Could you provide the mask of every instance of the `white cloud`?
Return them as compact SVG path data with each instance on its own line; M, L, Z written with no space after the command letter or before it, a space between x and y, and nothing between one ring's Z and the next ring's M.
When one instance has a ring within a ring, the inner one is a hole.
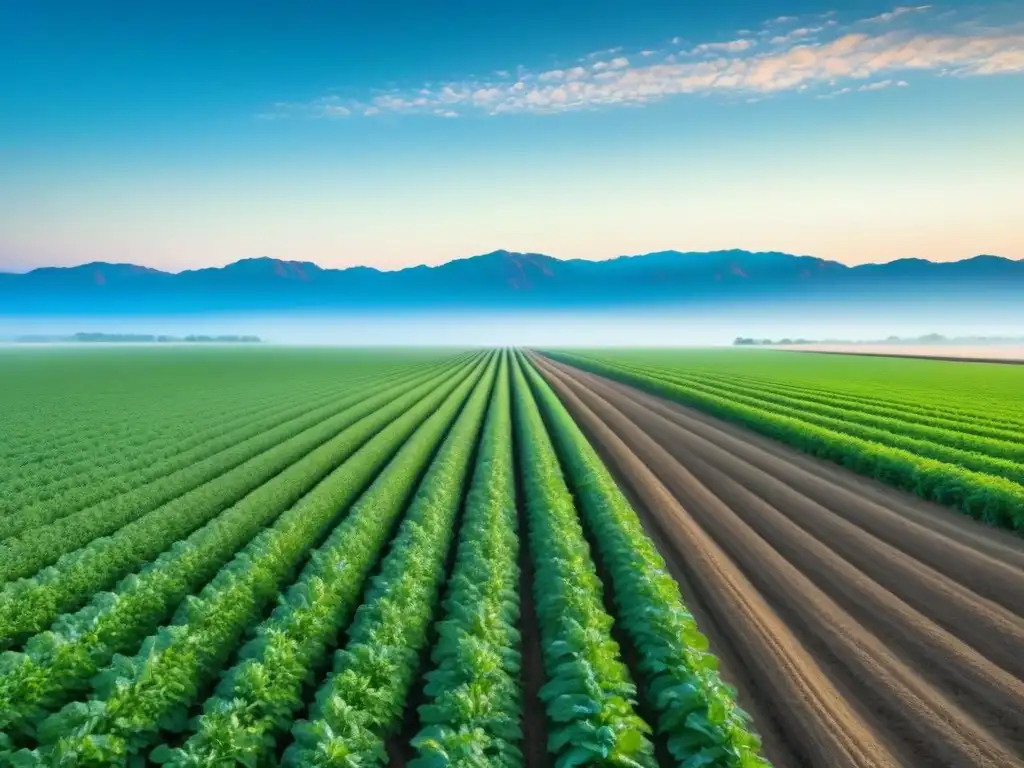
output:
M726 53L737 53L745 51L755 46L755 41L748 39L737 39L737 40L726 42L707 43L696 46L692 49L691 53L696 55L719 52Z
M932 5L923 5L914 7L904 6L896 7L890 12L883 13L877 16L863 20L868 23L875 22L888 22L910 13L921 12L931 9Z
M811 37L825 29L822 25L817 27L803 27L795 29L785 34L774 37L770 40L771 44L776 45L784 45Z
M907 73L920 72L963 77L1024 73L1024 28L959 25L940 33L918 31L905 23L919 7L892 10L894 22L882 27L876 25L830 28L825 25L803 26L775 36L774 47L758 49L750 38L700 44L684 54L671 49L642 51L637 56L584 57L588 65L539 71L516 67L515 74L380 91L370 97L345 99L333 94L303 104L278 103L261 118L288 117L334 118L389 113L446 116L477 114L549 114L611 106L639 106L681 95L729 94L750 100L785 91L806 92L828 98L847 93L905 86Z

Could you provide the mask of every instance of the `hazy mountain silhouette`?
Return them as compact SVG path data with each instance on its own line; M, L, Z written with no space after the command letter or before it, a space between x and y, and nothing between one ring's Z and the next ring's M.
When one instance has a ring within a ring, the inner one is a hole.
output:
M853 267L808 256L731 250L700 253L660 252L601 261L561 260L545 255L497 251L432 267L422 266L387 272L368 267L325 269L311 263L262 258L245 259L222 267L171 273L134 265L97 262L66 268L40 268L24 274L0 273L0 314L69 314L172 313L203 311L462 309L587 309L816 300L904 299L981 300L994 296L1024 301L1024 262L986 255L944 264L915 258Z

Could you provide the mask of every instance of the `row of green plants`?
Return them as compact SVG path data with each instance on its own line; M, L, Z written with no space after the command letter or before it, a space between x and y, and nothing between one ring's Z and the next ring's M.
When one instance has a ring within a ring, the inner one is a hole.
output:
M759 755L760 743L746 714L736 705L735 692L719 678L717 659L708 650L708 641L700 632L664 562L614 478L550 386L531 366L526 371L585 522L611 580L619 625L639 655L638 669L646 700L657 715L658 731L666 735L668 749L680 767L701 766L708 768L765 768L770 764Z
M613 620L604 607L602 585L554 449L531 391L517 360L514 369L515 422L534 581L534 594L546 680L539 693L548 719L548 750L552 755L555 768L572 768L576 766L621 766L653 768L656 764L649 726L636 712L636 689L612 633Z
M57 563L33 576L6 584L0 591L0 648L9 648L31 635L44 629L60 614L77 609L99 590L106 589L198 528L349 426L357 427L348 439L352 441L359 434L364 441L446 379L443 374L403 392L399 389L378 392L340 414L338 419L326 422L231 471L209 484L186 494L173 502L148 514L108 536L94 539L82 548L61 556Z
M22 653L8 652L0 655L0 730L17 731L30 737L42 718L88 687L90 678L111 661L115 653L135 653L141 641L164 622L184 598L200 589L233 555L357 451L371 437L403 413L410 401L402 398L343 431L256 489L183 541L178 542L142 570L123 579L112 593L98 593L82 610L59 617L50 630L31 637Z
M1020 405L1007 397L986 396L977 385L977 377L958 364L862 357L823 356L767 351L737 358L726 351L714 350L705 354L684 351L644 354L610 351L582 351L572 355L602 362L638 367L643 370L669 372L683 370L699 375L747 382L755 386L766 384L788 387L828 397L834 395L870 405L893 407L927 416L935 415L1002 428L1024 426ZM946 378L956 381L959 376L963 392L938 385ZM835 369L828 363L846 363Z
M455 560L432 653L433 668L427 672L424 693L428 703L418 707L422 728L412 741L418 755L408 768L445 768L449 766L488 766L492 768L522 768L523 756L519 746L523 736L521 727L522 699L519 679L521 664L519 621L520 616L517 515L509 380L506 368L497 380L460 531Z
M198 595L186 598L176 612L174 621L146 639L134 657L119 656L93 680L94 694L86 701L71 703L44 721L37 731L38 749L20 751L13 757L22 765L120 766L138 763L152 745L165 740L164 733L180 733L188 727L188 711L206 684L214 679L247 628L257 623L265 607L275 599L281 587L416 428L436 412L444 414L438 421L441 435L484 372L482 361L468 378L450 379L390 424L233 558Z
M389 374L364 373L313 392L297 390L257 400L248 400L236 411L226 411L221 403L215 404L208 413L201 410L146 440L118 443L115 450L105 449L98 455L94 445L83 446L76 453L72 448L57 460L29 459L49 475L49 479L37 474L20 474L14 482L0 481L8 492L5 501L11 514L0 518L0 539L16 534L13 525L17 519L13 513L31 506L42 508L44 521L49 522L181 470L267 430L318 410L329 417L333 405L373 381L379 386L391 386L425 371L408 368ZM21 530L44 523L34 520L27 526L21 524ZM36 517L32 510L24 510L29 516ZM19 484L23 492L15 492Z
M0 433L6 436L0 447L0 465L33 451L41 459L60 458L76 445L113 449L138 434L169 428L189 419L195 411L219 406L224 414L244 404L291 393L313 396L339 390L351 376L384 375L409 367L422 367L453 359L457 353L437 351L424 355L347 352L310 364L288 350L250 350L240 356L201 350L116 351L112 354L91 354L88 358L73 350L49 350L29 356L4 354L4 403L0 410Z
M263 414L241 432L228 432L234 441L224 443L218 438L211 447L216 448L200 456L189 450L167 462L155 462L167 471L152 476L149 470L126 471L99 485L82 485L77 492L63 494L56 502L45 501L27 506L0 519L0 539L43 537L62 539L65 527L80 528L76 523L79 517L67 519L76 513L94 516L93 511L99 508L102 519L117 520L118 510L126 510L125 514L142 514L206 483L234 467L288 439L330 419L385 382L371 380L339 396L335 395L311 409L302 409L283 420L277 413Z
M888 440L872 441L812 423L805 419L774 412L691 386L668 382L663 377L630 371L619 366L559 353L549 353L552 357L639 387L742 425L808 453L840 464L852 470L913 493L923 498L956 508L988 524L1024 532L1024 486L1002 477L978 472L927 457L890 445Z
M949 438L951 433L958 442L948 444L996 456L1009 456L1013 450L1024 456L1024 438L1019 430L1007 429L1006 423L997 421L999 426L979 421L977 415L965 416L939 412L919 413L914 409L891 401L867 401L835 392L813 390L783 382L720 374L689 373L689 379L697 378L706 383L720 384L743 391L782 397L780 402L830 406L832 410L823 413L846 412L851 411L863 415L897 420L906 424L908 430L919 430L918 436L940 442ZM661 371L679 376L681 372Z
M376 565L395 525L415 492L409 515L421 515L424 506L458 504L461 488L484 413L492 371L476 387L431 463L435 447L452 414L450 408L439 410L407 442L310 559L298 580L289 588L276 610L240 652L240 661L223 676L215 696L207 700L194 733L180 749L162 748L153 758L172 766L248 766L272 764L279 738L303 706L305 683L321 671L354 613L369 575ZM429 462L429 468L417 491L417 482Z
M935 459L959 464L975 470L1009 477L1019 482L1024 476L1024 466L1019 461L1024 458L1024 445L974 436L951 430L911 423L899 418L876 416L857 410L850 410L773 394L758 387L681 372L643 371L629 366L622 369L698 391L725 395L738 402L807 420L829 428L839 429L868 440L884 439L898 446Z
M344 395L345 389L369 378L382 378L403 373L401 365L355 367L333 381L324 381L317 377L284 388L277 379L258 383L251 389L231 397L219 387L201 387L191 389L191 407L185 409L176 403L152 402L144 414L122 407L119 399L100 407L90 418L81 419L76 406L70 403L56 424L60 431L56 436L53 416L41 412L38 422L40 431L23 436L21 440L5 441L0 458L0 482L10 491L0 503L2 511L20 508L29 500L43 500L35 494L52 494L53 485L67 484L75 475L85 479L116 475L142 468L150 457L161 460L183 451L192 450L208 440L250 422L253 417L302 406L309 410ZM406 365L403 371L408 372L415 367Z
M189 451L226 431L245 425L254 415L296 407L293 394L279 392L266 398L238 403L232 408L225 408L223 402L197 402L194 412L169 423L157 417L120 436L85 434L77 441L60 449L35 442L26 449L0 460L0 482L5 490L2 510L6 512L48 500L62 489L70 489L141 468L143 459L151 456L158 462L178 452ZM313 399L322 402L326 394L320 391ZM96 450L100 443L106 448L99 454Z
M333 669L317 692L308 720L301 720L293 726L294 743L285 751L282 766L370 766L387 764L386 740L402 722L406 701L419 671L421 654L428 642L430 626L445 573L445 564L462 504L464 490L494 376L488 376L487 386L477 391L478 398L467 409L418 492L378 572L371 581L347 633L347 642L335 655ZM390 531L386 522L368 520L361 526L371 531L370 546L380 548Z

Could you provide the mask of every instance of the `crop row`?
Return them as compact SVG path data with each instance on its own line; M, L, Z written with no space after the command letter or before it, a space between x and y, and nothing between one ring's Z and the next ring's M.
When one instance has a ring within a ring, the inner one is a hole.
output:
M572 355L602 362L630 365L649 371L678 372L682 370L712 379L725 379L748 384L753 388L769 385L828 397L836 396L873 406L898 408L902 412L941 417L1010 430L1024 426L1020 405L1009 393L983 395L983 375L956 363L898 360L879 358L811 355L796 353L748 350L736 352L715 350L710 352L637 353L581 351ZM963 390L949 389L947 379L959 383Z
M419 759L409 763L410 768L434 768L441 765L488 765L494 768L521 768L524 758L518 746L523 735L520 723L522 704L519 683L520 666L518 536L508 366L504 367L497 381L469 492L453 570L443 605L444 615L437 625L438 638L432 652L433 670L426 674L425 694L429 702L419 708L423 728L413 740Z
M874 441L855 436L837 428L829 428L792 415L776 412L696 387L667 381L663 377L632 371L592 359L581 360L573 356L553 353L551 357L573 363L593 372L606 375L740 424L811 454L840 464L860 473L909 491L927 499L954 507L989 524L1024 531L1024 486L1000 476L972 471L956 464L935 460L892 445L884 436Z
M735 705L734 692L719 678L717 660L708 651L708 642L699 630L663 560L612 476L549 385L531 367L527 373L577 500L585 523L591 532L603 564L610 575L619 622L640 657L638 666L647 699L658 716L658 730L666 735L669 750L682 766L695 765L726 768L751 768L768 765L758 754L761 742L751 731L748 716Z
M50 535L43 527L92 507L131 509L133 513L140 514L168 501L222 473L234 466L292 436L324 422L370 392L381 387L423 378L423 373L416 372L391 380L370 380L340 396L336 394L310 408L290 406L282 413L264 413L238 429L227 432L192 450L186 450L163 461L154 459L151 465L133 471L128 468L106 481L91 485L81 478L68 478L72 486L52 500L44 499L0 518L0 539L7 539L32 530L37 537Z
M279 606L240 653L241 661L224 675L215 695L207 701L195 732L181 748L155 754L160 761L176 766L201 766L227 763L249 765L265 762L274 751L278 737L304 702L304 683L321 668L355 610L362 588L398 518L404 509L451 416L451 408L440 410L424 423L362 495L345 518L311 557L297 582L289 588ZM460 479L469 458L486 400L487 380L477 385L433 462L410 509L458 494Z
M560 470L558 459L518 360L513 374L516 432L527 514L528 535L534 575L534 594L547 683L539 690L549 721L548 749L555 757L555 768L597 764L655 766L653 746L648 737L651 729L636 713L636 689L611 632L613 620L604 608L602 587L571 497Z
M345 398L345 391L357 391L372 382L379 386L395 383L425 373L426 369L406 369L387 375L365 375L335 384L325 390L314 393L298 391L271 400L247 401L239 411L226 412L222 404L215 405L210 413L198 412L183 418L147 442L117 442L117 450L102 451L100 458L90 445L73 452L70 448L60 461L46 461L32 457L51 474L48 483L39 476L21 473L17 483L4 483L10 494L6 499L8 517L0 517L0 539L17 534L10 513L32 504L46 511L46 516L52 520L180 470L269 429L320 409L328 416L332 406Z
M34 576L6 584L0 592L0 648L9 647L19 640L45 628L58 614L76 609L94 593L109 586L239 501L338 434L342 445L357 446L427 394L450 374L442 374L416 386L409 385L380 392L355 404L332 419L275 447L226 473L211 483L189 492L105 537L97 538L78 550L62 555L55 565L44 569ZM324 473L332 468L329 463L322 466Z
M882 440L924 456L961 465L976 471L1004 476L1019 482L1024 481L1024 444L966 434L952 429L909 422L900 415L884 416L775 393L763 387L681 371L645 370L637 367L615 364L618 369L687 388L694 391L721 394L737 402L801 419L869 440Z
M316 694L308 721L299 721L292 729L295 741L284 754L283 766L335 766L337 756L344 756L348 765L370 766L387 764L386 740L401 723L409 690L414 683L445 573L445 562L462 504L464 488L494 377L490 371L484 384L480 385L451 433L416 496L376 576L372 580L348 630L346 645L336 653L332 671ZM372 519L355 521L368 540L355 535L349 537L363 552L380 551L390 530L389 519L380 520L376 513Z
M197 596L184 599L172 623L145 639L135 657L116 657L111 665L93 680L95 692L87 701L70 704L44 721L38 730L39 749L19 753L23 764L53 764L124 765L145 753L166 732L180 732L188 727L188 710L204 684L213 679L248 627L255 622L302 559L321 541L351 504L418 426L435 414L440 414L433 422L438 440L484 372L478 364L469 378L451 378L398 417L234 557Z
M112 593L99 593L81 611L58 618L51 630L35 636L26 645L23 653L6 652L0 658L0 730L14 728L30 734L38 721L77 692L87 688L89 679L117 653L134 653L139 643L166 619L182 599L204 585L241 548L334 471L363 471L363 463L404 432L414 415L386 426L360 454L361 459L344 464L375 432L402 415L415 399L403 397L396 404L372 413L281 472L186 539L175 544L136 575L127 576ZM51 584L55 592L61 587L72 593L79 581ZM49 601L58 602L62 596L58 591Z

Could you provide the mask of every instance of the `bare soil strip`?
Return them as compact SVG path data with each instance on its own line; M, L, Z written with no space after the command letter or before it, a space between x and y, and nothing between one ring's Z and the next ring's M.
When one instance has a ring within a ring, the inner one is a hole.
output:
M715 622L714 645L724 642L742 704L751 700L753 711L772 711L787 747L769 756L779 765L1024 766L1024 568L1024 541L990 534L971 520L938 516L929 528L929 506L889 496L874 487L862 495L844 470L800 456L797 462L767 441L746 439L746 432L621 385L539 357L533 359L648 515L657 521L672 549L662 554L685 574L686 598Z

